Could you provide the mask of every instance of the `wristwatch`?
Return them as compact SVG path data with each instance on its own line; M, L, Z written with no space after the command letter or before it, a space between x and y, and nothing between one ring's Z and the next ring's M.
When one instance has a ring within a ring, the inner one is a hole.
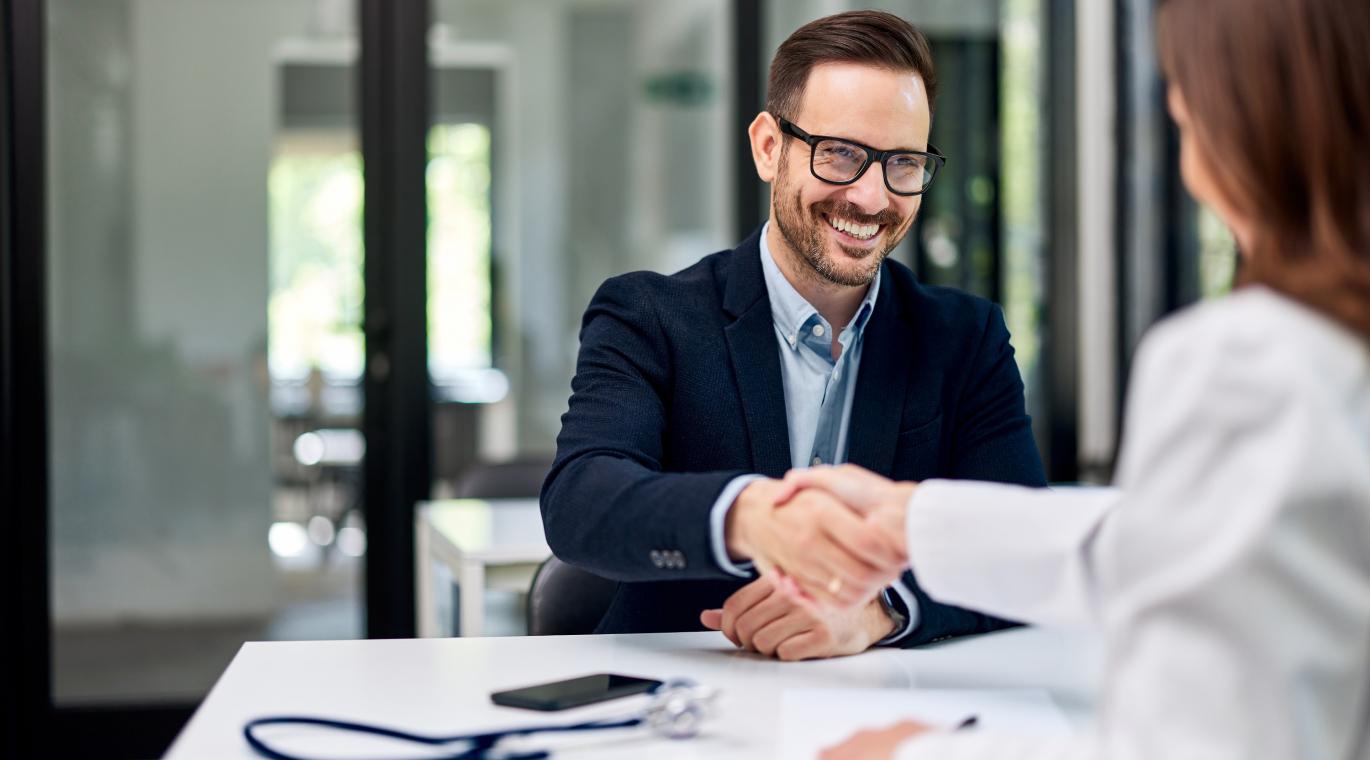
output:
M888 588L883 590L878 597L881 607L884 613L894 621L894 627L890 635L900 633L907 626L908 620L908 615L897 606L892 599L893 594Z

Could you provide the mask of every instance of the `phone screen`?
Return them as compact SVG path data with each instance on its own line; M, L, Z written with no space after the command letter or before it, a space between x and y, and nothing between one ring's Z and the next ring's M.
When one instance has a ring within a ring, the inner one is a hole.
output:
M594 674L581 677L493 693L491 697L493 702L498 705L546 711L555 711L651 691L661 685L661 681L617 674Z

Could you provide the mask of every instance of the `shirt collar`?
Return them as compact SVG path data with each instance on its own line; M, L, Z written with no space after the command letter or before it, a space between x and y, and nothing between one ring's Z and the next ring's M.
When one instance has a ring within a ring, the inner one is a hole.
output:
M796 337L810 320L824 321L817 311L793 286L781 271L775 260L767 242L769 227L768 221L761 230L759 247L763 270L774 322L788 340ZM883 265L872 280L861 305L846 328L851 340L859 339L874 309L882 276ZM796 344L791 340L792 347Z

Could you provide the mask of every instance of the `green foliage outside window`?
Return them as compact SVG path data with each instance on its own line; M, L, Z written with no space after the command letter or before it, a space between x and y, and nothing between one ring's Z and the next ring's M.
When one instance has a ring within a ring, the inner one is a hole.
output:
M272 375L284 378L304 378L313 368L339 380L359 380L363 365L364 341L361 326L364 293L362 227L363 178L361 159L351 135L304 131L280 137L269 175L270 252L269 353ZM429 132L427 261L428 279L429 366L435 381L465 369L491 366L491 137L489 128L478 124L435 125Z
M1040 24L1043 14L1040 0L1005 0L1002 5L1002 101L1002 139L1003 306L1020 370L1026 381L1029 397L1037 390L1036 376L1042 344L1043 257L1050 254L1041 250L1045 227L1043 140L1042 35Z
M1205 298L1213 298L1230 292L1233 282L1236 259L1235 241L1230 231L1220 219L1206 208L1200 207L1197 212L1197 224L1199 248L1199 277L1201 294Z
M270 251L269 356L273 376L302 378L314 367L329 375L344 378L359 378L363 364L362 310L363 296L363 254L361 237L362 181L360 157L349 139L304 135L281 138L269 175Z
M430 371L436 381L464 369L489 367L492 361L491 338L491 129L478 123L435 125L428 134L429 163L427 169L428 211L428 315Z

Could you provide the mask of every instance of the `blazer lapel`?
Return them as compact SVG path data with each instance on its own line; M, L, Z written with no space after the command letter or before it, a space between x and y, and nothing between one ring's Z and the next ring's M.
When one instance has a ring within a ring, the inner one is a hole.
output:
M890 477L894 461L903 405L913 365L914 340L905 305L899 302L891 272L886 271L874 312L866 327L848 435L847 461Z
M724 328L734 377L740 393L756 472L771 477L781 477L792 465L782 375L770 304L761 267L758 231L734 251L724 295L724 311L736 319Z

